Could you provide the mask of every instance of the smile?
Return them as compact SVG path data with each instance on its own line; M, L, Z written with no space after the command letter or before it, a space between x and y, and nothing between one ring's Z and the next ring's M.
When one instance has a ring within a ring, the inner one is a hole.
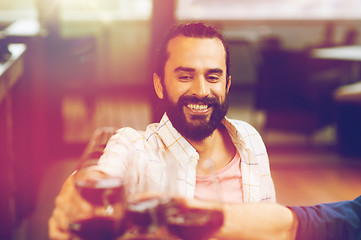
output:
M188 108L192 110L206 110L208 109L208 105L191 104L188 104L187 107Z

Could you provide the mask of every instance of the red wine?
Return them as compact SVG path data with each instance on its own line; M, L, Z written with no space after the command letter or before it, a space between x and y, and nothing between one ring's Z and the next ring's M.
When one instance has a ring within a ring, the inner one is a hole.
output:
M165 211L165 219L168 226L169 231L182 239L191 240L196 240L207 239L222 226L223 222L223 212L220 210L214 210L194 208L188 208L184 206L173 206Z
M92 217L94 218L82 219L70 224L70 228L71 232L75 234L84 240L111 240L115 239L123 234L126 230L126 226L123 221L117 221L113 218L107 217Z
M124 188L123 183L121 179L115 178L101 178L95 180L93 179L89 179L76 181L76 187L81 196L86 200L94 205L104 205L113 204L120 201L124 201Z
M148 198L140 199L136 201L128 203L128 206L126 212L126 218L133 224L138 226L142 228L145 228L151 225L153 221L154 220L158 221L159 224L161 220L162 211L162 207L164 204L162 199L158 197L150 197L152 198Z

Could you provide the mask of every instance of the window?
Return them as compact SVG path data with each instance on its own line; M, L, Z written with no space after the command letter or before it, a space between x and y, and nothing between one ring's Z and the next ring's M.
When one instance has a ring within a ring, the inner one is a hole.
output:
M3 22L10 22L23 18L36 18L37 14L35 0L1 0L0 3L0 21Z
M361 19L361 0L296 0L256 0L224 0L220 1L216 0L182 0L177 2L177 8L176 15L179 20L193 20L197 19L202 20L241 20L245 19L250 20L267 19L265 20L300 19L321 19Z
M149 20L151 16L152 8L152 0L62 0L61 9L61 16L62 20L71 20L69 21L78 20L99 20L103 21L120 20Z

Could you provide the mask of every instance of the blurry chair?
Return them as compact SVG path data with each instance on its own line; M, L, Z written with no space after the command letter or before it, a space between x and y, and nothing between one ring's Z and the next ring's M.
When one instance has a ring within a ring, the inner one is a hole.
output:
M230 59L231 64L230 69L230 73L232 77L232 91L236 91L245 90L246 87L253 87L256 81L257 77L257 66L259 61L259 57L258 52L254 43L250 41L243 39L227 39L227 45L229 49Z
M262 130L266 132L269 130L277 130L302 134L311 137L318 130L332 122L332 107L328 106L324 101L311 79L310 60L307 52L284 50L277 45L273 48L261 48L261 57L262 61L259 67L258 83L256 88L255 105L256 109L264 111L266 119Z
M361 90L361 80L355 83L345 85L338 88L334 93L334 98L337 104L336 122L338 149L341 154L348 156L361 157Z
M353 45L357 44L359 35L358 31L356 29L350 28L352 29L348 29L344 34L343 39L340 44L341 45Z

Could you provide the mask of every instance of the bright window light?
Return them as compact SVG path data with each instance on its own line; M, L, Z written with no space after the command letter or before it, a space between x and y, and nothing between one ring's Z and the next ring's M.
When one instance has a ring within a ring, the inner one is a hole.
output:
M182 0L177 2L177 8L176 15L179 20L184 20L188 19L192 20L196 19L203 20L241 20L274 19L278 20L287 19L341 19L361 19L361 0L273 0L224 0L220 1L214 0Z
M152 10L152 0L62 0L61 15L62 20L101 20L105 21L118 20L149 20L151 16Z
M33 19L37 18L37 12L36 7L35 0L0 0L0 21L2 22L13 21L24 18L33 18Z

